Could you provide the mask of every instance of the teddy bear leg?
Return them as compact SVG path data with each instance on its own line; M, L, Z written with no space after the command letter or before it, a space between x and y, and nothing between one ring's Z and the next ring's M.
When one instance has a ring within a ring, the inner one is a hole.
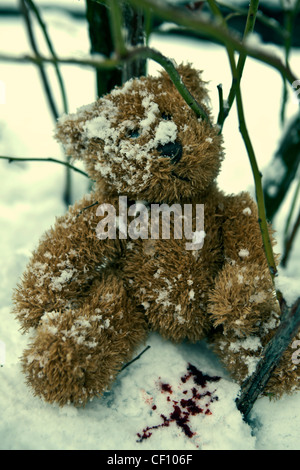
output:
M212 335L212 347L234 379L241 383L254 372L257 364L262 354L263 349L275 333L280 321L280 310L274 292L269 272L261 266L252 264L243 268L235 266L228 265L223 270L216 283L215 288L210 297L210 313L216 328L216 333ZM298 338L294 338L273 373L263 394L279 397L284 393L288 393L299 387L300 361L295 360L295 341L300 339L300 333Z
M40 324L36 330L34 340L22 356L22 366L27 379L27 383L32 387L34 394L43 398L48 402L52 403L56 402L61 406L71 403L77 406L83 405L94 397L102 394L111 384L124 363L131 359L135 348L145 339L147 330L146 324L143 313L139 312L128 298L122 282L115 274L106 275L104 280L96 281L91 289L91 293L84 306L77 309L72 308L61 311L57 310L46 312L41 319Z

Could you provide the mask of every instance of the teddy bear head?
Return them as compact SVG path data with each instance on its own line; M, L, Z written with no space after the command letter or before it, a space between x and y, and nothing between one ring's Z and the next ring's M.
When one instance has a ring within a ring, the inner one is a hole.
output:
M77 113L62 116L57 123L56 139L63 144L67 155L84 161L88 173L98 186L105 187L106 194L122 194L133 200L144 200L150 202L174 202L208 190L218 174L223 156L221 138L218 134L218 129L207 120L199 118L187 104L176 89L166 72L162 72L158 77L142 77L138 79L132 79L90 105L80 108ZM186 87L210 117L210 111L207 106L207 91L198 71L194 70L190 65L179 65L178 71Z

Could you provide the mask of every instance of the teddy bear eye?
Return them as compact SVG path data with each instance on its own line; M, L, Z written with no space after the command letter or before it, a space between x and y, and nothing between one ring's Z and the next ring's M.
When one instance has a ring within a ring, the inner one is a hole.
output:
M130 138L137 138L141 135L140 134L138 129L132 129L134 130L130 130L127 132L127 136Z
M163 118L161 119L168 120L172 120L172 115L167 113L163 112L161 116Z

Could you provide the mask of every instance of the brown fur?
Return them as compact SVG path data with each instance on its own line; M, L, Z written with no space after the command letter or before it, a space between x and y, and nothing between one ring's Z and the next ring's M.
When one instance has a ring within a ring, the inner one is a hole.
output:
M227 197L215 184L223 157L222 139L215 127L197 118L175 89L166 73L159 76L133 80L105 97L71 115L62 117L58 122L56 136L64 145L67 154L84 161L90 176L95 182L94 192L70 208L43 237L30 262L14 295L16 315L24 330L35 329L34 338L22 358L23 370L34 393L50 402L84 404L107 389L124 363L132 358L135 348L144 341L149 330L154 330L173 341L209 339L217 353L234 378L240 382L251 373L263 347L274 333L279 320L279 311L263 250L256 205L247 193ZM118 208L119 195L127 196L129 205L136 201L176 204L183 209L185 204L205 204L205 238L203 248L197 251L186 250L185 244L191 240L175 238L171 228L171 239L97 239L96 228L101 218L95 214L100 203L109 203ZM275 371L266 391L277 395L291 391L298 385L299 369L290 359L294 351L290 348ZM178 70L188 88L209 114L205 85L198 72L188 65L181 65ZM161 126L170 127L170 133L176 129L176 141L182 144L182 158L176 163L162 155L159 148Z

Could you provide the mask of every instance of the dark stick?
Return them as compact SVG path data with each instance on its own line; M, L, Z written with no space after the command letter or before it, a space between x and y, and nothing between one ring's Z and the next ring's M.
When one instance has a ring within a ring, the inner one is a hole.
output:
M122 371L130 365L137 360L149 349L150 349L151 346L148 345L141 353L132 360L124 365L121 369L121 371Z
M292 249L293 243L296 237L296 235L300 227L300 210L299 213L293 228L291 234L287 239L285 245L285 251L281 261L281 265L284 267L286 266L287 262L288 259Z

